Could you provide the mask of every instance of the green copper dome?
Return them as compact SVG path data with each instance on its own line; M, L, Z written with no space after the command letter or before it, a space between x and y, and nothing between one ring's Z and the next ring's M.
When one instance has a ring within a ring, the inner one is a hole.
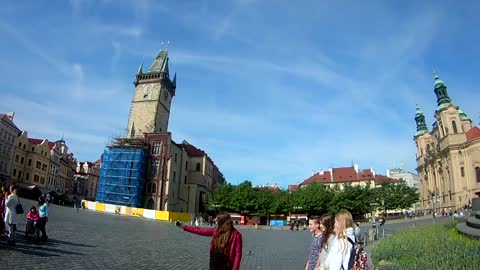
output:
M438 88L442 86L446 86L445 85L444 81L440 79L438 73L435 73L435 82L434 84L435 88Z
M465 113L461 110L459 110L459 115L462 121L463 120L471 120L466 113Z
M416 108L416 116L424 115L423 111L422 111L418 105L417 103Z

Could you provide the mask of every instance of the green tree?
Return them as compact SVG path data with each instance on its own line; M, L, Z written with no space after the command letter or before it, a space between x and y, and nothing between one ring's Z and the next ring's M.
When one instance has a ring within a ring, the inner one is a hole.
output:
M232 211L234 208L232 198L232 196L236 188L237 187L230 185L232 184L224 184L226 185L221 185L215 188L216 189L212 192L212 196L209 202L209 209L213 210L224 211Z
M231 198L232 205L234 211L242 213L242 214L255 211L255 207L257 203L255 194L252 185L251 181L245 181L236 187L233 192Z
M310 215L317 215L322 214L328 211L328 203L332 200L334 193L325 185L323 185L316 182L312 182L306 186L301 188L293 194L293 203L292 208L296 207L300 207L303 209L294 211L295 212L304 212Z
M274 195L273 192L265 188L258 188L256 189L255 190L255 211L262 217L268 217L269 215L274 213L273 210Z
M375 190L375 195L376 201L380 208L384 211L410 208L414 203L418 202L419 196L417 189L408 186L405 181L400 181L400 183L394 183L388 182L383 184Z
M330 212L335 213L343 209L350 211L354 217L358 217L370 212L373 210L373 206L371 205L374 201L374 198L372 198L372 188L368 185L364 187L357 185L353 186L350 184L345 184L341 190L339 187L334 188L335 195L329 205Z

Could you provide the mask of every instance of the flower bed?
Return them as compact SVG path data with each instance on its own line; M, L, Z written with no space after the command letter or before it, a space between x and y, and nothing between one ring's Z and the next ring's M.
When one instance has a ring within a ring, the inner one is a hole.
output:
M467 238L457 232L455 228L456 223L451 222L441 224L421 226L396 233L389 237L383 239L376 244L372 252L372 258L375 265L382 269L480 269L480 241Z

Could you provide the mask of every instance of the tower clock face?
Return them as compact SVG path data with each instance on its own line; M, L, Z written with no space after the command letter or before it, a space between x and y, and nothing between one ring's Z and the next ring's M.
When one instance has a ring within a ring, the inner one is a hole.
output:
M144 86L143 90L144 98L148 96L151 91L152 85L149 84L149 85Z

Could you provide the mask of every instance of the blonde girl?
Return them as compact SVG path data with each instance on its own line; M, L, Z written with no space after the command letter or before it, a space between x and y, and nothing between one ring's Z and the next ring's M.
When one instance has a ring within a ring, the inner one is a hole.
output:
M348 265L352 248L352 244L348 241L347 237L351 239L354 243L355 239L353 225L353 220L352 216L350 212L346 210L340 210L335 216L335 221L334 225L335 237L333 241L330 249L326 258L325 262L320 269L337 270L348 269Z

